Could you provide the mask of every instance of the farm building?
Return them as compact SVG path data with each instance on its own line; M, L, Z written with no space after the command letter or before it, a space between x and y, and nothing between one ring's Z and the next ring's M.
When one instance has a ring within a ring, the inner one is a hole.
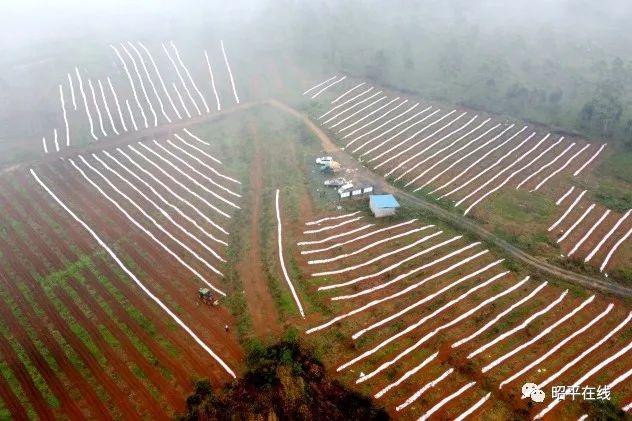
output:
M387 194L385 195L370 195L369 205L372 212L376 218L390 216L394 215L396 211L400 206L396 200L393 195Z

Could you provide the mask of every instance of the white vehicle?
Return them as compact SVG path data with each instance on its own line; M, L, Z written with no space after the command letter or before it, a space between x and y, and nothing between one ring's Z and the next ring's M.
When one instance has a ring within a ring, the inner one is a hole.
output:
M333 157L329 156L325 156L323 157L319 157L315 159L316 164L323 165L327 165L333 162Z
M346 183L338 189L338 193L340 194L344 192L353 188L354 187L352 183Z

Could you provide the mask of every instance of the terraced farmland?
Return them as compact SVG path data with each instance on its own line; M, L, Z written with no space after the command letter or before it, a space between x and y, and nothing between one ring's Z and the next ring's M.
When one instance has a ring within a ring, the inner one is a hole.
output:
M591 143L574 135L554 133L546 129L460 107L452 108L389 91L364 81L335 77L316 98L309 97L311 117L336 139L341 147L356 157L361 163L397 185L430 200L474 218L526 247L539 247L538 252L553 258L557 256L590 265L602 272L613 269L621 273L629 270L630 246L623 243L629 236L628 209L616 211L599 202L596 191L585 198L594 202L588 213L590 203L572 207L572 214L565 217L568 224L557 223L556 230L547 230L546 217L554 224L556 216L555 203L572 187L578 195L582 186L598 183L599 179L590 173L608 153L607 145Z

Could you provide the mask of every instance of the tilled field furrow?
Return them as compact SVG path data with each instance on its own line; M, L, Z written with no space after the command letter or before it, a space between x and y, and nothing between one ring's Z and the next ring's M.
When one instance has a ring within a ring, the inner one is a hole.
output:
M143 384L137 380L124 361L114 352L96 327L86 317L78 306L76 302L65 294L60 292L58 287L42 293L40 296L58 300L67 312L68 321L64 323L75 323L85 329L91 343L96 346L108 366L112 369L110 373L122 387L122 391L128 396L134 396L132 389L141 392L146 390ZM31 251L29 262L23 261L24 257L18 259L28 272L35 272L40 279L45 279L49 272L45 263ZM11 238L20 256L29 256L29 249L17 233ZM136 403L140 408L144 407L143 403L152 400L148 393L140 393L144 400ZM152 405L143 408L145 412L158 415ZM33 287L41 287L40 280L35 280ZM7 247L12 247L5 244L3 250ZM130 409L132 414L137 412Z
M56 360L59 366L68 378L73 387L80 391L80 398L84 407L88 412L83 414L92 418L97 419L108 419L110 415L109 410L97 395L91 386L79 371L72 363L59 344L55 341L47 327L47 322L41 319L39 315L35 313L32 306L28 305L25 301L22 293L16 286L16 282L8 282L9 277L1 266L0 268L0 277L3 281L2 284L12 295L15 299L16 304L27 319L32 321L31 325L37 334L39 339L44 343Z
M120 224L109 222L112 214L116 215L118 211L113 208L112 213L107 213L107 205L96 207L91 202L89 192L82 193L84 186L80 183L73 183L72 187L68 186L69 191L73 194L60 192L61 197L72 197L71 203L81 200L84 205L76 208L91 215L90 222L101 232L108 232L115 231L114 238L119 238L127 237L132 243L125 241L119 242L123 250L123 255L127 255L144 271L163 288L168 288L170 294L185 311L181 316L192 325L205 325L205 329L197 333L209 343L217 344L217 352L224 358L228 358L227 363L235 365L243 354L235 340L226 340L233 337L224 331L223 325L234 325L232 317L224 308L213 309L201 308L195 292L197 288L195 283L190 283L188 275L181 275L181 269L169 265L170 259L161 257L156 260L152 256L160 255L161 251L157 251L153 243L149 243L147 238L139 233L127 232L121 229ZM71 183L67 179L63 179L67 183ZM186 290L192 291L187 295ZM143 250L142 256L139 250Z

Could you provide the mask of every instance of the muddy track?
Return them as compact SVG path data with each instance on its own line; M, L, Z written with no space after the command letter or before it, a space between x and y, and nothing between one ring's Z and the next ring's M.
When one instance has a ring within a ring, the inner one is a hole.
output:
M262 211L263 169L261 146L261 141L254 125L250 124L248 130L251 134L254 148L250 174L250 182L251 198L249 221L249 238L248 247L242 255L237 268L243 284L246 298L250 312L255 333L261 338L267 338L278 335L282 330L279 324L276 306L267 285L264 273L261 251L260 219Z

